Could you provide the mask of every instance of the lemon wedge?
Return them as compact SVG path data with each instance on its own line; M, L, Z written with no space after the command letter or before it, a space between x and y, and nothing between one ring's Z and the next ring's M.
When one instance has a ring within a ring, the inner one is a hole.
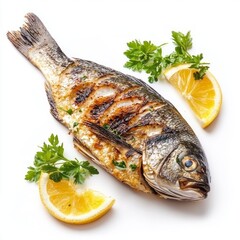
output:
M206 73L203 78L204 79L196 80L194 78L194 73L198 70L189 68L190 64L183 64L165 70L164 75L167 80L179 91L186 100L200 122L202 127L204 128L211 124L215 118L216 118L220 111L222 102L222 96L221 89L215 77L208 71Z
M77 224L83 224L92 222L98 219L109 211L113 205L115 201L112 197L105 196L105 195L97 191L90 189L83 188L81 185L77 185L67 180L63 180L57 183L49 179L49 175L46 173L42 173L39 182L39 191L42 203L46 208L50 214L61 221L68 223Z

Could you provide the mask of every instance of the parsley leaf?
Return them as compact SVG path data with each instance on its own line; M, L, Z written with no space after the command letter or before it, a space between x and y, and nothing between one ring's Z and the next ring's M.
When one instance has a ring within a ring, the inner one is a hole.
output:
M69 114L70 115L74 114L73 113L73 110L71 108L66 110L60 107L59 108L59 109Z
M113 160L112 162L114 166L118 168L120 170L125 170L127 167L125 162L123 161L119 161Z
M190 30L185 36L183 33L179 32L172 31L172 38L173 42L176 46L175 50L177 53L184 54L182 53L186 52L192 48L192 39L190 34Z
M79 124L78 122L74 122L73 124L73 128L77 127Z
M135 164L130 164L129 166L133 172L134 171L137 169L137 165Z
M41 173L42 172L38 169L33 167L28 167L29 170L28 171L26 175L25 174L25 179L31 182L37 182L40 177Z
M73 110L72 109L68 109L66 112L70 115L74 114L73 113Z
M191 63L190 68L194 68L198 70L194 74L194 78L197 80L202 79L209 67L207 63L202 62L203 54L200 54L195 56L190 54L189 51L192 47L192 39L190 31L185 34L178 32L172 31L172 41L175 46L175 50L169 55L163 56L162 51L162 47L166 44L158 45L160 46L155 45L150 41L143 41L135 40L127 43L128 49L123 53L130 59L125 63L125 67L139 72L144 71L149 75L148 79L150 83L157 81L165 68L173 66L180 64L187 63Z
M59 140L57 135L51 134L48 140L49 144L44 142L42 147L39 148L42 150L36 153L34 159L34 167L30 166L25 176L25 179L31 182L36 182L40 179L41 172L45 172L49 174L49 178L57 183L63 179L73 179L75 184L83 184L87 177L99 173L95 167L91 166L88 161L79 161L78 159L70 160L64 156L64 150L63 143L59 145Z

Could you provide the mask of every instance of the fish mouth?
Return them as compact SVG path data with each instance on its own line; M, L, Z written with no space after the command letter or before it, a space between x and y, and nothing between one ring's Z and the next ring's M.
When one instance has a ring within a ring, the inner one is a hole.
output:
M192 179L184 177L183 177L179 179L179 185L182 191L183 190L193 190L199 192L201 195L202 193L203 198L206 198L208 193L210 190L210 188L209 183L204 182L196 181Z

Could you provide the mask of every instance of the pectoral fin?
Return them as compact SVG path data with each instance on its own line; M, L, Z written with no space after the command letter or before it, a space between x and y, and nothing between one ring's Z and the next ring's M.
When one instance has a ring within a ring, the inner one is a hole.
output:
M129 144L125 142L125 141L115 134L109 130L108 130L103 127L91 122L87 121L85 121L84 123L88 128L89 126L90 131L97 135L98 137L102 138L107 141L112 143L113 144L118 148L124 149L126 152L125 154L127 158L135 153L142 155L140 154L142 154L139 150L135 149Z

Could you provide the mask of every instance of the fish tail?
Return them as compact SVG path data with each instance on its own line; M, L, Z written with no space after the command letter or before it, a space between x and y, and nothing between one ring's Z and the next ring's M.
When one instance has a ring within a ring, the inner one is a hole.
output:
M44 25L41 21L34 13L29 13L25 15L26 20L24 24L20 29L20 30L8 32L7 36L10 41L16 48L20 52L34 65L42 71L47 79L51 74L58 75L72 62L62 51L56 42L52 37Z

